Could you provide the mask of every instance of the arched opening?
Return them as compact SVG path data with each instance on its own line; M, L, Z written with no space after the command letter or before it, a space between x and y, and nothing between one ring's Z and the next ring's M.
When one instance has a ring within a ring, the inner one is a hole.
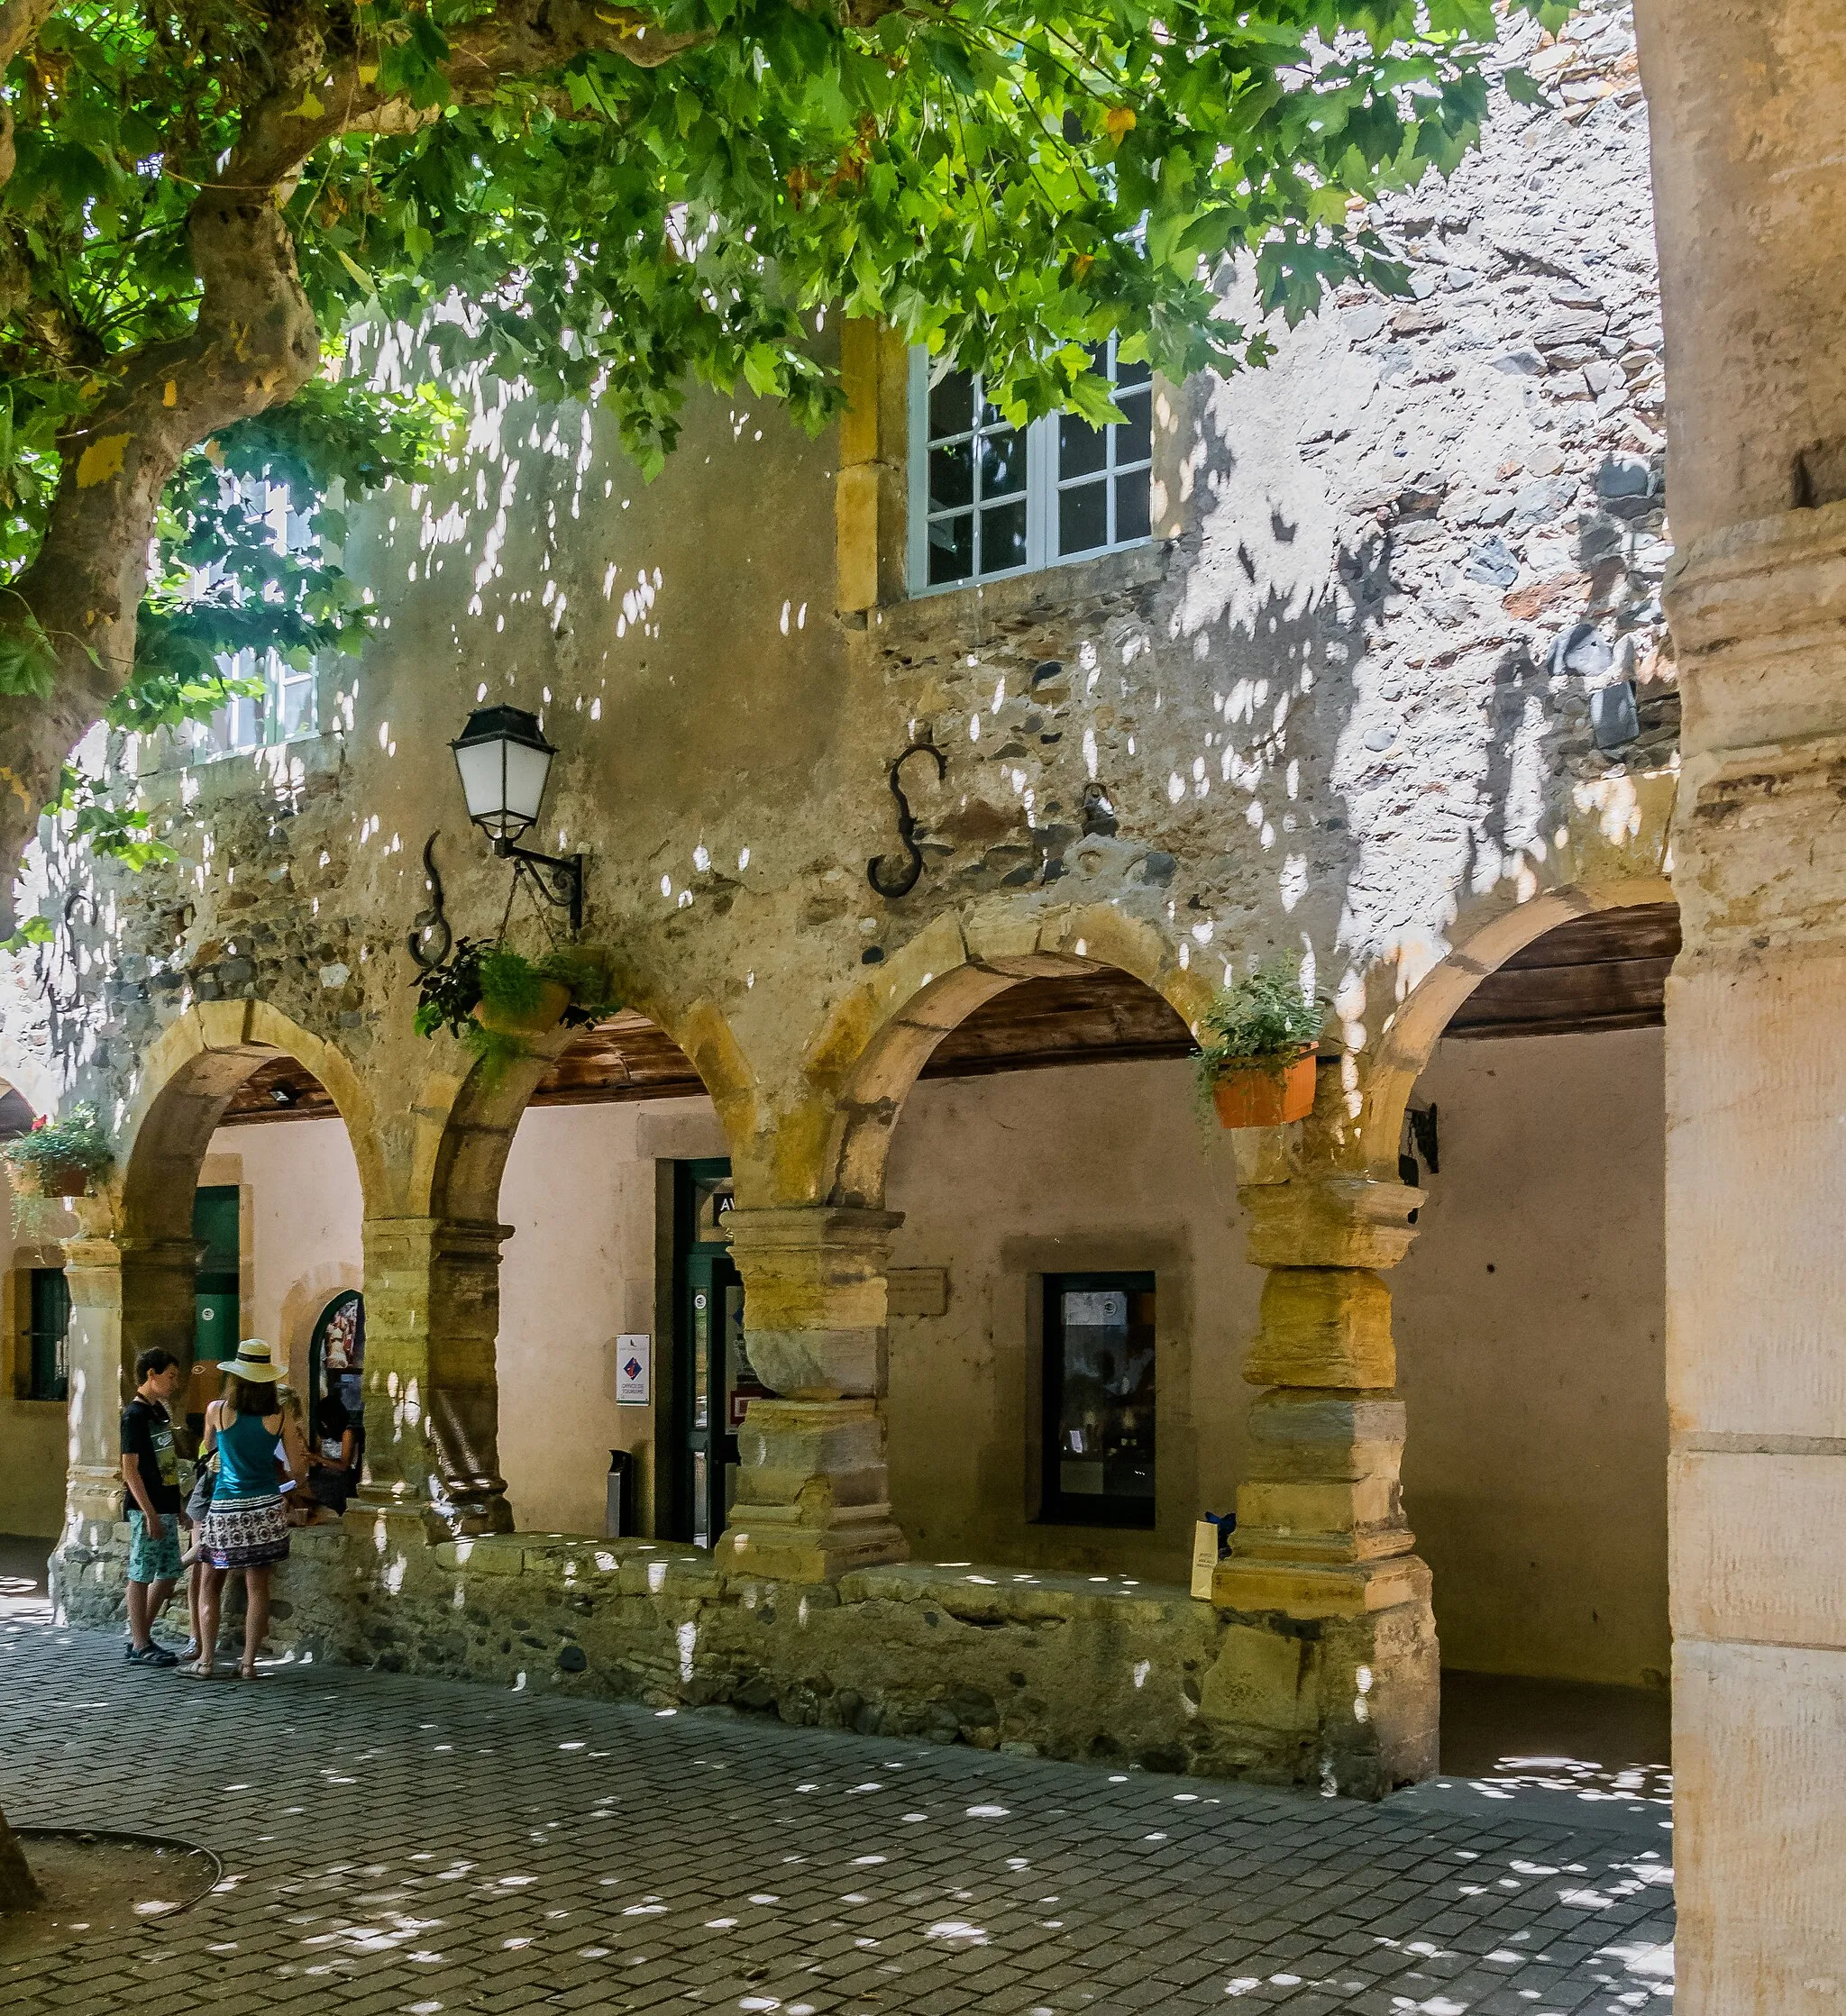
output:
M221 1366L245 1335L264 1337L285 1369L284 1382L309 1443L340 1437L333 1411L358 1400L348 1391L315 1391L315 1346L321 1314L333 1299L361 1290L365 1168L373 1161L360 1099L343 1058L263 1004L249 1003L235 1029L199 1029L165 1072L159 1048L150 1059L150 1087L119 1176L119 1283L106 1281L99 1252L80 1242L73 1273L89 1353L102 1374L111 1317L119 1307L119 1343L114 1354L125 1389L139 1352L158 1345L187 1366L187 1382L172 1410L184 1425L183 1447L202 1433L205 1409L222 1385ZM351 1482L314 1476L290 1498L301 1514L318 1497L322 1518L334 1517ZM97 1423L85 1436L91 1446L105 1438ZM230 1038L196 1048L197 1035ZM341 1083L345 1112L326 1079Z
M471 1081L452 1111L437 1161L432 1216L452 1226L477 1226L498 1255L473 1262L480 1329L491 1336L497 1461L513 1527L527 1532L636 1535L715 1545L736 1487L738 1407L762 1387L751 1373L721 1221L731 1198L730 1139L698 1063L656 1021L631 1008L589 1029L546 1042L546 1054L490 1087Z
M1427 1191L1417 1241L1394 1277L1400 1388L1409 1412L1403 1492L1418 1553L1430 1564L1443 1665L1443 1769L1662 1798L1668 1756L1664 1197L1664 981L1678 946L1678 914L1672 904L1646 904L1575 916L1531 940L1481 978L1454 1010L1409 1094L1403 1176Z
M26 1209L10 1208L0 1231L0 1547L7 1553L5 1572L30 1574L41 1584L47 1554L62 1524L68 1455L66 1413L69 1392L69 1300L61 1240L78 1228L74 1216L58 1200L40 1200ZM0 1078L0 1147L28 1132L42 1116L17 1085Z
M891 1241L888 1454L892 1513L919 1560L974 1560L1185 1584L1195 1523L1203 1511L1231 1512L1247 1408L1238 1364L1256 1316L1261 1277L1243 1261L1231 1145L1195 1098L1191 1029L1173 1003L1137 973L1073 953L986 960L946 975L900 1011L848 1083L842 1163L854 1186L903 1217Z

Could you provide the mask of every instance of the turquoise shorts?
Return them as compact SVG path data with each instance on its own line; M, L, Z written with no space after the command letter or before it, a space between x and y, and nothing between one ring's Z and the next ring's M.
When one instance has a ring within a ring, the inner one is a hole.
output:
M162 1535L158 1539L149 1536L143 1514L137 1507L129 1511L130 1538L127 1580L143 1584L178 1579L182 1572L179 1516L175 1512L161 1513Z

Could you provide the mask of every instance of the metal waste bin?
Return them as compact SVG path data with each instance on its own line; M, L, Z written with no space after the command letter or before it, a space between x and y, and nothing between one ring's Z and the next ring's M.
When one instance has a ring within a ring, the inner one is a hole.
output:
M606 1536L612 1538L634 1537L635 1530L635 1462L632 1453L625 1450L612 1450L607 1485Z

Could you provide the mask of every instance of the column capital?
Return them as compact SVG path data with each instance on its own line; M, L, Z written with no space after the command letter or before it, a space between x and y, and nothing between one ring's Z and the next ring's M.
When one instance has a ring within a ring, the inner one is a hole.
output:
M1238 1196L1247 1221L1247 1256L1252 1264L1266 1267L1388 1269L1402 1260L1417 1234L1412 1217L1424 1200L1424 1192L1402 1184L1356 1177L1296 1177L1284 1183L1241 1185Z
M862 1251L882 1261L892 1235L903 1223L903 1214L868 1208L825 1204L790 1207L735 1207L722 1220L735 1254L772 1254L813 1251Z

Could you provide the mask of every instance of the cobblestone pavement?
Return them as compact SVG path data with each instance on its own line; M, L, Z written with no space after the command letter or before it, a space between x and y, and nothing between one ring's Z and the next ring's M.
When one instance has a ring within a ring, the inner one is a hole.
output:
M0 1785L19 1824L95 1824L178 1836L211 1846L225 1865L220 1889L187 1912L141 1930L0 1961L0 2006L11 2016L336 2011L737 2011L798 2016L1091 2016L1241 2006L1434 2016L1635 2011L1670 1993L1670 1837L1659 1805L1432 1787L1375 1806L821 1731L315 1666L279 1666L256 1685L124 1669L118 1638L55 1629L34 1598L0 1609Z

